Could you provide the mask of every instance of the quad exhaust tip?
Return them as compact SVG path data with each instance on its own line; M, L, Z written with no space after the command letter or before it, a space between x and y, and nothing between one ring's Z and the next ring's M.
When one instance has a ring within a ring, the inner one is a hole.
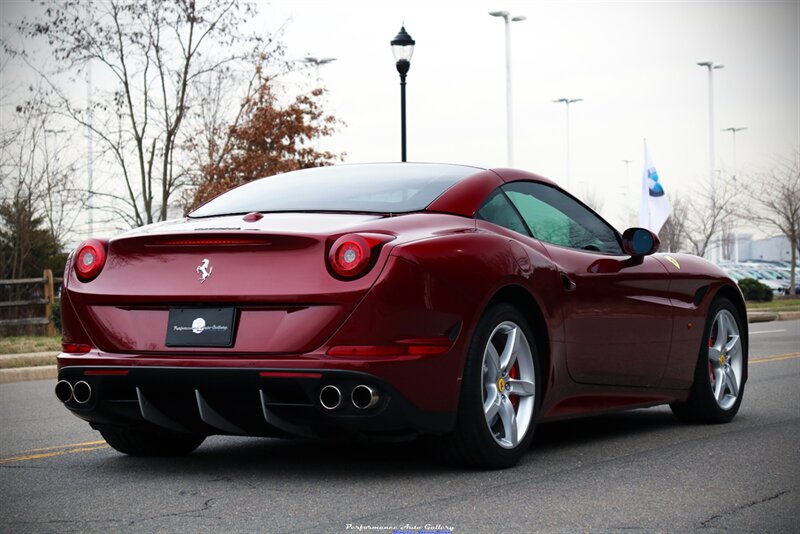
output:
M327 410L335 410L341 405L342 397L340 389L333 385L326 385L320 390L319 401L322 407Z
M380 401L380 396L378 391L366 385L362 384L354 387L351 393L351 402L358 410L365 410L373 407Z
M72 394L74 399L76 403L81 404L86 404L91 399L92 391L91 386L87 382L83 381L79 381L73 386L73 390Z
M70 401L73 397L73 387L71 383L65 380L61 380L56 383L55 389L55 394L59 401L66 403Z

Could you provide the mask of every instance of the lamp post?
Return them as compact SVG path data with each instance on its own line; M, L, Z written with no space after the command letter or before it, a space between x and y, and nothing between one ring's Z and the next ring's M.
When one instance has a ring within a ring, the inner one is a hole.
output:
M620 160L624 163L625 163L626 173L626 191L627 189L627 184L629 184L629 167L633 160L625 159Z
M86 76L86 89L87 107L86 130L85 134L87 142L87 193L88 237L94 237L93 196L93 134L92 130L93 116L92 83L92 76L91 61L87 63Z
M390 43L392 47L392 52L395 58L397 70L400 76L401 96L401 162L407 162L406 134L406 95L405 91L406 83L406 76L410 68L410 61L413 55L415 42L406 31L403 25L398 33Z
M570 131L569 110L569 106L572 104L583 101L582 98L571 99L567 98L561 98L552 101L555 103L564 103L566 111L566 183L566 189L570 190L571 185L570 168Z
M736 133L740 131L747 130L747 127L729 127L720 130L724 132L728 131L732 133L733 151L733 178L736 179L737 171L738 170L737 163L736 140Z
M698 66L706 67L708 71L709 109L709 182L713 193L715 182L714 170L715 168L715 155L714 132L714 106L713 99L714 95L713 88L713 71L717 69L722 69L725 65L716 64L712 61L697 62Z
M624 223L627 226L629 223L628 216L630 208L629 191L630 180L630 176L629 172L630 164L634 161L629 159L623 159L621 160L625 165L626 172L625 177L625 185L624 189L625 207L625 213L626 219Z
M328 57L324 58L320 58L313 56L307 56L297 61L307 64L315 66L316 80L317 85L319 86L321 82L320 73L320 66L330 63L336 60L336 58Z
M513 167L513 126L512 103L511 64L511 50L510 27L510 22L522 21L526 20L526 16L516 16L512 17L508 11L496 11L488 13L492 16L504 18L505 34L506 62L506 93L507 115L507 159L509 167Z

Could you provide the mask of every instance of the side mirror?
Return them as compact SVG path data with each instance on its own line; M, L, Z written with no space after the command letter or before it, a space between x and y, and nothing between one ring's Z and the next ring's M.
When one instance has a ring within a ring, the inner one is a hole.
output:
M660 241L657 235L649 230L642 228L628 228L622 235L622 245L624 251L632 256L644 256L652 254L656 252L660 245Z

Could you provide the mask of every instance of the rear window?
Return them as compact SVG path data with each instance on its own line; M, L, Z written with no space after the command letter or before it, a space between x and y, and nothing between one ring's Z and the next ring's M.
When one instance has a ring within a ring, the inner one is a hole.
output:
M396 164L348 165L301 170L260 179L231 190L210 201L190 214L192 218L256 212L324 211L333 211L377 213L402 213L422 210L445 191L457 182L482 170L472 167L451 165L403 163Z

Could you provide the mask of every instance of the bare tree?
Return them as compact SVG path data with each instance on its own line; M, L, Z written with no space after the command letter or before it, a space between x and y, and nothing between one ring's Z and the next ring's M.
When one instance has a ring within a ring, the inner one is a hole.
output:
M52 116L48 111L45 92L39 87L31 87L18 103L12 103L10 98L2 100L3 119L0 123L0 277L23 277L38 273L44 268L59 270L63 267L62 248L81 211L84 195L72 185L76 167L65 143L58 143L60 132L49 129L52 124ZM0 76L3 95L8 77Z
M687 239L687 218L689 210L689 206L685 198L680 196L670 197L671 212L658 234L662 244L661 249L667 252L678 252L684 250L684 246Z
M723 258L730 261L734 256L736 244L736 235L734 231L734 226L731 222L725 221L722 226L722 229L719 240Z
M587 189L581 199L585 204L593 210L598 213L602 210L604 203L604 199L595 189L591 188Z
M181 136L186 130L189 112L198 101L198 87L212 74L234 77L243 62L250 70L254 62L266 62L274 43L241 32L241 26L254 15L255 6L235 0L210 0L203 2L192 0L98 0L91 2L69 0L48 6L41 17L23 21L18 28L28 37L45 37L62 72L77 72L97 66L105 78L94 90L91 108L82 108L53 81L56 73L48 73L52 89L60 98L59 112L92 131L124 180L123 194L105 192L124 205L115 213L132 225L143 225L167 218L167 209L174 194L186 183L184 144Z
M692 253L704 257L713 243L720 238L725 225L734 221L738 212L737 203L739 201L738 188L734 180L730 178L719 177L713 188L709 185L702 186L698 192L687 200L686 236L691 248Z
M743 217L764 229L778 231L789 240L791 252L790 286L793 294L796 284L795 269L797 265L797 253L800 246L800 151L796 151L792 157L781 162L773 169L754 176L745 187L749 201L746 210L742 210Z

